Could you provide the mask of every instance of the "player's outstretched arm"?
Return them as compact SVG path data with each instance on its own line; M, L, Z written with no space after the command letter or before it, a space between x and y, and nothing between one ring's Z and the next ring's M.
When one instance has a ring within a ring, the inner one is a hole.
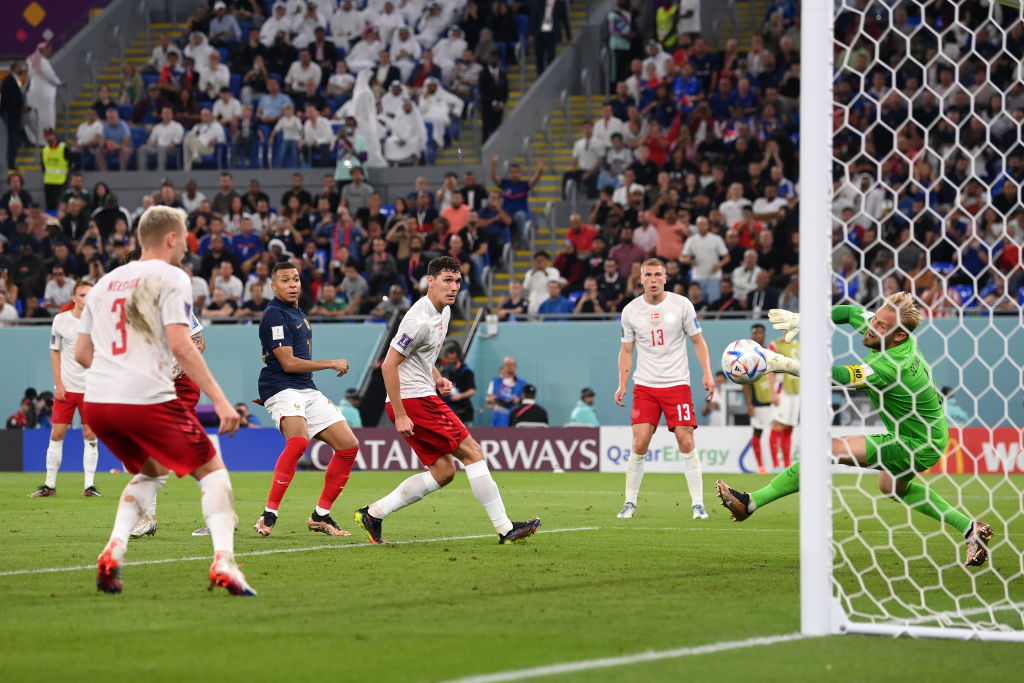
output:
M240 419L234 407L227 399L221 388L214 378L198 349L192 340L188 325L175 323L164 326L169 346L179 365L210 399L220 420L219 433L235 434L239 426Z
M285 373L305 373L328 369L336 371L339 378L348 372L349 366L347 360L342 359L318 361L307 360L295 357L291 346L279 346L273 348L273 352Z
M769 320L773 325L775 330L785 331L785 342L791 342L795 339L799 332L800 322L800 318L799 314L783 309L771 309L768 314Z
M413 436L413 423L406 413L401 394L401 387L398 368L407 358L391 346L381 368L383 379L388 396L395 414L395 423L397 431L404 437Z
M853 305L837 305L832 307L831 315L833 323L838 324L848 323L857 331L862 333L866 331L872 316L866 309Z
M629 376L632 369L634 342L623 342L618 356L618 376L619 380L618 387L615 394L615 403L620 406L625 406L623 399L625 397Z

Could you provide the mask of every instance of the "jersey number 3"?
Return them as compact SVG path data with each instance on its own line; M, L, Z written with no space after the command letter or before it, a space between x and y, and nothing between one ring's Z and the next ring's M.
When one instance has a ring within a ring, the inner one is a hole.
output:
M652 342L653 346L664 346L664 333L662 329L657 329L655 330L651 330Z
M112 355L119 355L126 352L126 337L125 298L117 298L113 303L111 311L117 316L117 321L114 327L120 332L120 344L116 339L112 344Z

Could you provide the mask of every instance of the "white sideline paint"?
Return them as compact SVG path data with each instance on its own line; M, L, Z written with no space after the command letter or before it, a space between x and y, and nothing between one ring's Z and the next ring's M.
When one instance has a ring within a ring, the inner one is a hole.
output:
M325 545L305 547L271 549L236 553L236 557L256 556L326 550L341 550L374 546L368 542L363 543L349 543L337 545ZM0 577L68 572L97 569L95 564L75 566L12 570L0 572ZM492 533L452 537L441 537L400 541L388 541L386 545L404 545L492 538L496 535ZM211 555L136 561L126 561L125 567L167 564L181 562L211 560ZM542 530L535 533L539 534L549 534L599 530L600 526Z
M790 633L771 636L756 637L737 641L726 641L691 647L684 647L658 651L648 651L635 654L555 664L467 677L449 680L444 683L498 683L598 669L629 665L646 662L709 654L761 646L766 646L806 639L810 637L799 633Z

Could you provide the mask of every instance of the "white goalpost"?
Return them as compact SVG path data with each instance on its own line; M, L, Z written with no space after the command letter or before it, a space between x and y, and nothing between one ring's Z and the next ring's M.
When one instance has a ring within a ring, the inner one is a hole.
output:
M803 1L800 30L800 303L801 325L800 540L801 632L811 636L847 633L1024 642L1024 407L1024 77L1024 12L1019 3L852 0ZM877 471L838 467L829 458L832 436L885 433L878 413L858 390L832 387L831 366L860 362L870 351L850 325L833 326L829 312L835 302L875 310L886 293L908 290L925 316L912 335L944 400L950 438L939 461L916 468L915 483L928 487L924 503L912 507L880 494ZM969 519L986 521L995 530L986 564L965 568L966 545L951 512L921 513L933 492Z

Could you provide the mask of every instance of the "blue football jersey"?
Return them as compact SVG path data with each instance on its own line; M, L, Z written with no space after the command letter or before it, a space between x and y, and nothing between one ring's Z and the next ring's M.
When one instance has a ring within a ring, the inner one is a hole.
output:
M300 309L286 303L275 297L264 311L260 322L259 333L262 346L262 355L265 366L261 371L258 386L260 399L264 401L284 389L316 389L311 372L301 373L286 373L272 350L277 347L291 346L294 357L311 361L312 330L309 321Z

